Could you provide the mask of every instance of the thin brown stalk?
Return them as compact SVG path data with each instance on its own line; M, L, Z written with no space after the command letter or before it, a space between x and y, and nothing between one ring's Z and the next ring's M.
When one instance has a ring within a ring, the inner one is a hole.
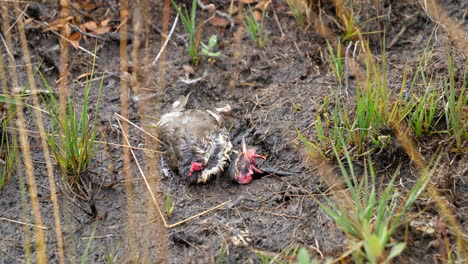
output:
M60 55L59 78L59 102L60 108L61 118L66 118L65 114L66 112L66 105L68 89L67 87L68 81L68 72L69 44L67 40L71 33L71 29L70 29L69 25L65 25L62 29L60 34L62 37L60 40ZM70 15L70 4L68 0L60 0L61 9L60 14L61 18L64 19Z
M128 70L127 53L128 29L128 17L130 12L128 2L127 0L120 0L120 18L121 24L119 25L120 31L120 87L121 109L121 113L123 117L128 118L129 113L128 108L129 93L126 75ZM131 165L130 152L129 148L122 148L123 156L123 162L125 178L125 187L127 203L128 227L127 236L129 240L130 258L136 261L138 258L136 240L136 228L134 216L133 201L134 201L132 176L131 171ZM128 128L128 123L124 123L121 128L123 133L128 134L129 126ZM123 145L127 145L125 139L122 139Z
M180 225L185 223L193 219L197 218L201 216L217 209L231 202L231 200L226 201L216 206L204 211L200 213L183 220L173 224L169 225L168 226L169 229Z
M64 248L62 231L59 210L56 185L54 175L54 171L47 142L46 132L44 126L42 112L40 111L34 111L35 117L41 138L41 144L46 164L47 172L49 181L55 226L57 243L58 247L59 263L64 264L65 260ZM38 98L36 85L29 52L23 20L18 21L18 27L20 35L21 44L26 65L27 73L28 73L29 85L32 92L33 103L36 108L40 108L40 103ZM15 5L16 16L20 16L20 10L17 2Z
M16 170L19 182L19 187L21 196L23 219L24 222L30 222L29 214L31 210L28 204L27 197L27 193L24 181L24 177L22 169L22 165L21 162L16 162ZM24 233L23 238L24 252L26 263L33 263L32 258L32 253L31 230L28 226L24 226L23 231ZM17 137L14 133L13 142L15 144L17 144Z
M139 0L135 2L140 8L133 13L140 18L133 19L133 30L136 36L133 41L132 58L135 69L133 73L133 90L137 95L147 99L138 102L138 112L142 118L141 122L144 124L150 122L146 117L154 114L154 105L157 105L156 98L147 95L154 92L154 88L150 89L151 81L150 75L146 74L140 74L148 67L150 67L149 47L149 38L145 42L138 36L149 35L151 26L151 19L148 12L149 9L149 0ZM146 232L143 237L143 246L142 251L144 260L151 259L150 254L150 248L154 248L156 252L152 254L158 257L158 263L168 263L168 249L167 236L165 227L167 224L157 218L159 221L151 227L154 228L154 232ZM159 154L151 152L146 152L144 157L145 161L145 170L147 175L150 180L148 181L156 190L160 189L160 171L158 160ZM150 133L146 133L145 140L145 144L148 148L158 150L161 141ZM154 207L147 206L147 219L154 218L155 214ZM153 198L151 193L147 193L147 198L150 205ZM163 33L167 34L167 27L163 25ZM156 241L151 238L153 236L160 237ZM163 24L167 22L163 16ZM151 243L156 247L150 247Z
M159 75L158 85L150 88L151 80L152 79L148 78L141 80L145 88L142 92L149 93L158 90L157 94L163 94L165 77L166 50L163 45L170 39L171 32L169 35L170 16L171 12L170 11L171 6L170 0L165 0L163 4L162 25L162 32L165 36L161 38L160 47L160 51L158 55L159 61ZM156 217L156 224L150 227L153 228L155 235L161 238L159 241L155 241L156 253L159 257L159 261L166 263L169 263L169 253L166 229L168 225L162 214L160 219ZM152 178L151 185L156 187L159 191L161 188L161 170L159 160L159 154L147 152L145 156L146 162L146 170L149 174L148 177ZM139 103L139 112L142 116L159 115L161 102L160 96L149 99L144 103ZM162 142L158 140L156 141L152 140L153 136L146 136L145 141L148 148L152 149L159 150ZM149 67L151 62L150 61L148 52L146 52L143 61L144 67ZM149 207L147 215L149 219L154 217L154 208ZM158 129L150 128L150 134L154 135L155 138L158 138ZM146 18L144 26L145 30L149 30L151 25L147 22L151 20ZM144 123L151 121L145 118L141 121ZM146 46L146 51L149 51L149 44L147 41ZM156 207L158 213L161 213L160 208ZM148 16L147 11L144 15ZM176 26L173 26L172 32ZM145 1L147 5L149 1ZM150 105L157 107L149 107Z
M204 215L215 210L220 208L225 205L231 202L231 200L229 200L227 201L222 203L218 205L192 216L180 221L173 224L167 225L168 230L169 229L183 224L194 219ZM155 222L157 220L152 220L152 221L145 223L141 226L145 226L147 225Z
M131 148L133 149L147 151L157 153L166 153L162 151L153 150L148 148L132 147L120 144L103 141L95 140L94 142L96 143L118 147L125 148ZM24 131L28 133L30 137L37 137L37 134L40 134L40 132L29 130ZM137 126L137 125L117 114L119 117L137 127L137 128L145 133L149 133ZM19 131L18 130L17 128L8 126L7 129L15 131ZM47 136L51 136L53 134L48 133L44 134ZM15 147L21 148L24 146L17 146ZM64 134L59 136L64 137ZM80 140L79 136L77 139Z
M27 205L27 201L23 175L21 166L20 162L16 162L16 166L17 176L19 180L19 185L23 210L23 216L25 220L29 220L28 214L30 210ZM26 263L32 263L32 258L31 239L30 230L26 225L23 229L23 238L24 252ZM4 94L9 94L7 76L5 69L5 65L3 59L4 55L0 52L0 77L3 90L2 90ZM17 133L13 131L9 134L11 135L12 147L18 146ZM14 58L9 51L9 49L5 39L4 39L2 35L2 40L6 50L9 55L9 58L14 60ZM8 28L8 24L6 22L7 18L3 20L2 29ZM5 3L0 3L2 15L5 15L4 9ZM10 133L11 129L9 128L15 128L14 123L10 123L11 127L6 128ZM5 182L9 182L10 174L9 172L6 178L5 177ZM14 70L12 75L16 76L16 72ZM11 35L9 35L10 41L11 44ZM17 77L14 78L16 81Z
M17 119L15 119L15 125L20 129L19 136L20 145L26 146L22 150L23 155L22 159L28 182L29 191L35 224L38 226L42 226L42 220L39 206L37 188L35 178L31 152L29 146L29 142L27 134L21 131L26 129L23 107L16 97L16 105L18 106ZM37 254L37 263L47 263L46 250L46 246L44 230L40 228L34 228L35 232L37 244L36 248ZM10 27L8 19L9 15L7 6L2 4L2 16L6 19L3 19L3 29L5 33L7 47L11 50L13 46L11 32L6 30L6 29ZM10 71L13 87L19 87L19 80L15 68L16 63L14 59L8 56L9 60L9 65L13 66L11 71Z
M169 227L164 217L164 215L161 209L154 193L146 177L144 172L139 163L137 158L132 149L130 149L130 151L135 161L137 167L144 181L150 195L153 203L157 209L158 212L165 227ZM122 130L122 132L123 138L126 144L130 146L130 142L129 142L127 134L123 131L123 127L119 119L116 118L117 121Z

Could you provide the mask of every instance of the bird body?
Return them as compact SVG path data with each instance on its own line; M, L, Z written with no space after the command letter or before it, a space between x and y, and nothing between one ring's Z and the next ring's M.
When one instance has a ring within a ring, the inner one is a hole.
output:
M185 109L189 94L174 102L172 111L163 115L158 123L161 139L167 146L167 153L170 167L173 171L177 171L181 176L187 176L189 183L205 183L213 177L221 174L228 163L232 145L229 139L229 135L226 129L222 127L221 109L209 110Z
M255 150L247 148L244 140L242 140L242 149L239 151L233 151L228 131L223 127L221 114L230 111L229 105L211 110L185 109L185 107L190 94L186 96L181 96L178 100L174 102L171 112L164 114L158 123L161 139L166 145L166 150L170 168L181 176L186 177L189 183L205 183L215 176L220 175L225 169L230 160L231 155L234 157L229 167L229 176L232 180L242 184L248 184L252 179L252 175L256 172L262 172L256 166L256 159L266 157L255 154Z

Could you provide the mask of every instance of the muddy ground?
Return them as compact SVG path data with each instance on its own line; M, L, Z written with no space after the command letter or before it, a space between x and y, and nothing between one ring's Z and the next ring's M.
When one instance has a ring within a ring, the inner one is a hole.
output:
M97 219L97 230L88 257L89 263L107 263L110 256L117 263L159 263L166 259L171 263L212 263L224 258L224 263L260 263L259 254L274 256L303 244L317 260L339 256L347 250L344 235L313 199L329 189L308 161L294 129L300 129L307 137L316 132L311 127L325 97L333 94L338 85L328 65L326 40L311 26L301 27L287 11L284 1L273 1L275 9L268 9L265 24L268 40L266 50L258 49L245 32L237 33L242 24L235 18L235 28L224 30L206 23L201 40L206 42L210 35L218 33L221 56L213 63L203 58L191 76L182 66L191 64L184 45L184 33L180 23L168 44L164 63L145 67L145 55L151 63L160 49L163 5L157 0L148 9L131 7L130 25L140 21L137 17L149 10L150 18L148 34L142 35L149 45L145 51L143 43L135 57L129 56L135 45L128 47L130 98L129 119L151 133L159 115L168 111L173 101L180 96L192 93L187 107L202 109L230 105L233 109L226 121L235 148L239 148L241 136L268 159L259 162L259 169L289 172L290 176L267 173L259 175L249 185L239 185L224 177L204 185L189 186L178 176L168 171L163 157L136 149L136 155L148 176L162 207L167 193L171 195L174 211L168 219L170 225L226 202L222 207L178 226L166 230L159 221L149 222L158 217L150 196L132 158L132 185L125 181L122 147L102 143L88 175L94 183L92 201L83 201L59 192L62 225L65 238L67 262L79 261L87 244L94 223ZM398 90L406 62L412 75L435 24L417 3L398 1L382 1L380 8L363 9L361 21L374 16L384 15L379 20L365 25L367 31L385 29L390 89ZM96 72L104 77L103 93L98 122L105 142L122 144L122 134L114 114L121 112L119 67L120 60L119 41L108 33L100 35L103 39L88 37L79 44L91 52L97 42ZM49 83L57 90L59 55L58 37L50 32L43 32L44 24L57 18L59 8L56 3L42 5L47 11L27 10L26 14L35 19L25 26L33 64L39 66ZM451 182L441 186L465 233L467 229L467 156L446 152L439 172L440 178L449 177ZM46 228L47 256L51 263L58 263L57 245L46 169L38 137L30 134L42 221ZM404 263L440 263L439 233L422 232L420 226L409 225L412 219L406 219L407 233L402 229L397 239L407 239L408 247L396 261ZM0 193L0 217L32 223L30 200L21 175L16 174ZM0 263L20 263L26 261L25 236L32 236L32 228L3 220L0 225ZM374 155L379 173L385 180L393 173L398 162L404 165L398 180L404 192L417 177L417 172L402 148L396 142L392 148ZM456 54L457 71L461 73L466 60L440 27L436 33L435 62L426 70L446 75L445 52L447 47ZM70 47L69 79L73 81L76 98L80 98L83 90L76 78L90 70L93 58L81 50ZM84 21L111 18L111 24L118 25L118 5L113 1L104 1L102 5L91 11L73 9L72 13ZM468 31L467 6L460 0L443 1L442 6ZM23 55L17 31L13 26L14 49L10 51L16 59L17 70L22 86L27 84ZM321 7L327 24L337 36L342 34L332 4L321 0ZM418 202L415 211L426 209L417 219L427 224L438 222L436 207L424 201ZM130 127L131 145L143 148L152 148L157 144L136 128ZM429 159L436 149L433 142L442 140L436 136L419 141L424 156ZM380 54L382 34L369 36L373 54ZM230 0L217 3L217 10L227 12ZM38 130L28 109L28 128L32 131ZM98 82L94 83L91 102L96 103ZM7 14L11 25L18 19L11 9ZM198 82L187 84L180 80L201 78ZM7 51L2 44L2 55L6 62ZM170 19L171 26L176 14L172 9ZM197 10L207 19L208 12ZM92 212L90 205L95 205L97 215ZM36 255L32 245L33 263ZM140 81L142 90L135 89ZM351 80L350 94L354 88Z

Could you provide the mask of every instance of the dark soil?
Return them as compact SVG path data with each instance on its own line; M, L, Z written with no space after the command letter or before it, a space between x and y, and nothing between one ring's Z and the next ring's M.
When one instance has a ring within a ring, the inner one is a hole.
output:
M348 250L345 235L315 202L329 188L316 172L297 137L296 128L308 136L316 133L312 127L324 99L333 95L338 86L327 62L327 42L312 26L301 27L287 11L284 1L273 1L278 22L270 7L265 22L268 43L266 49L259 50L245 32L238 37L239 20L233 29L222 30L209 24L204 24L202 41L206 42L211 34L218 34L221 56L213 63L203 57L192 76L182 67L191 63L184 44L181 22L167 47L164 63L145 67L145 55L151 63L160 49L161 36L156 29L162 29L163 3L158 2L150 7L150 30L141 36L149 45L147 50L141 45L136 57L129 56L134 46L128 47L130 99L129 119L151 133L160 114L167 112L177 97L191 93L188 108L204 109L229 104L233 109L225 121L235 148L239 148L242 137L261 154L268 156L265 161L259 160L259 168L266 171L247 185L239 185L230 181L225 175L204 185L188 186L181 177L169 171L163 157L139 150L135 152L163 209L166 193L170 194L174 209L167 222L175 223L226 202L225 206L166 231L159 218L148 190L132 158L131 176L134 180L126 189L122 147L102 143L88 176L92 180L94 197L87 202L59 191L62 226L65 238L67 262L80 261L96 219L98 228L88 256L89 263L106 263L109 255L117 263L159 263L168 259L170 263L213 263L223 256L226 263L260 263L257 254L273 256L290 253L299 245L305 245L312 256L318 259L338 257ZM406 62L411 75L415 71L421 55L435 25L418 4L402 1L382 1L380 9L363 10L360 21L381 15L385 16L364 26L365 31L385 30L390 86L395 91L399 90ZM97 44L96 73L105 76L98 123L104 142L122 144L123 138L114 114L121 112L119 66L120 60L119 41L110 33L100 35L104 40L89 37L81 40L80 45L91 52ZM408 229L399 230L397 240L407 239L408 247L396 262L409 263L439 263L441 256L441 235L450 236L440 225L436 206L424 199L416 204L414 211L423 214L405 220ZM44 32L41 24L58 18L59 7L55 4L40 5L48 11L29 9L27 14L35 19L25 27L34 67L39 67L53 87L57 86L60 51L58 37L50 32ZM467 228L467 155L447 151L444 155L435 181L452 206L465 233ZM39 138L31 134L35 174L43 223L46 227L47 253L50 263L58 263L57 239L55 234L49 183ZM33 222L30 200L23 173L17 173L0 193L0 217L29 223ZM0 220L0 263L18 263L26 261L25 246L29 236L33 260L35 253L33 229L24 225ZM374 156L380 176L386 180L394 171L399 161L402 165L402 173L398 178L403 192L407 191L419 174L402 148L395 139L389 148ZM439 28L434 53L435 61L426 71L446 76L446 48L450 48L455 55L457 73L463 72L466 60L448 39L443 29ZM69 80L72 80L77 102L81 102L83 87L77 77L91 70L92 56L70 46ZM85 21L104 18L120 19L115 12L119 8L114 1L105 2L92 12L71 10ZM461 0L442 1L443 7L468 30L467 7ZM17 30L13 27L14 50L10 50L16 60L18 73L23 87L28 81L24 68L24 59ZM322 6L328 26L338 35L342 34L332 3L323 0ZM143 148L154 148L155 142L140 131L130 126L131 145ZM441 139L434 136L421 139L419 143L425 157L430 160ZM380 54L382 34L369 35L373 54ZM145 8L131 8L130 25L137 23ZM36 131L37 127L30 108L27 112L29 130ZM228 11L230 1L224 0L216 5L219 11ZM91 103L96 104L99 81L95 81ZM438 229L432 233L422 231L427 225ZM180 80L201 78L198 82L187 84ZM17 18L11 10L8 18L12 24ZM8 53L2 44L4 62ZM206 19L209 13L197 10ZM172 9L170 24L176 16Z

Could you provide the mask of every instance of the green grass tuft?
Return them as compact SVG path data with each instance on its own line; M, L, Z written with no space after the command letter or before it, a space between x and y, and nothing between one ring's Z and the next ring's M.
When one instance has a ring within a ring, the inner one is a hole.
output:
M94 75L94 65L90 77L85 83L83 101L79 103L74 98L68 97L66 108L66 113L60 113L60 106L51 88L41 73L42 79L44 84L50 92L50 98L43 98L48 111L50 115L51 126L51 130L48 136L48 142L54 155L55 160L60 170L65 177L66 182L72 186L76 186L81 181L80 177L86 172L96 153L96 145L97 127L96 123L99 110L103 81L102 79L100 85L95 110L94 116L90 117L88 113L90 109L89 102L89 97L91 89L91 81ZM81 112L77 108L78 103L82 105Z
M196 32L201 30L201 28L197 30L196 21L196 11L197 5L196 0L192 0L192 5L190 11L190 15L188 10L184 4L183 10L176 4L174 0L171 1L174 7L180 16L184 27L184 29L188 36L188 43L187 50L191 57L192 63L197 66L200 60L198 48L200 43L198 35L202 32Z
M405 242L398 242L391 239L396 230L400 226L402 218L419 195L423 192L431 177L441 156L439 155L431 170L424 171L410 192L403 198L394 184L399 172L399 167L383 190L377 190L376 174L373 163L369 158L365 159L363 176L359 178L355 171L350 152L346 147L340 150L333 148L344 181L347 188L334 191L335 202L324 194L325 203L317 201L323 210L332 218L348 237L350 245L353 250L352 254L356 263L376 263L387 262L401 254L405 246ZM340 152L344 155L346 161L342 162L340 158Z
M266 35L264 33L264 20L266 11L264 9L262 12L262 16L260 21L257 21L257 20L251 7L250 6L248 11L244 10L244 25L248 33L255 42L257 47L261 49L263 49L266 47L267 39Z

